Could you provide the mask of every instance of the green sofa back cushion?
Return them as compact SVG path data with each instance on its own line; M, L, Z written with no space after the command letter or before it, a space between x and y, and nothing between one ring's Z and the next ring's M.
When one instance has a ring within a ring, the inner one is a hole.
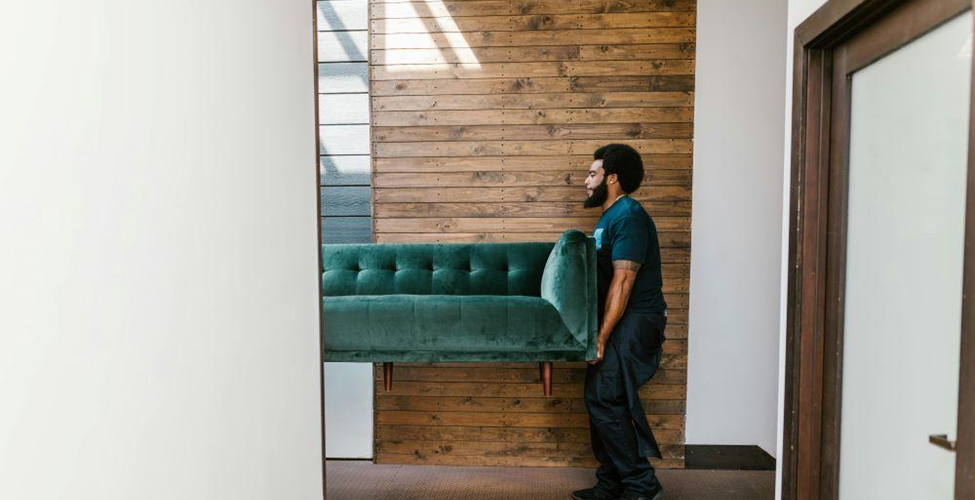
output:
M416 295L499 295L540 297L543 270L554 244L549 242L532 243L428 244L331 244L323 246L323 270L322 283L324 296L381 295L407 294Z

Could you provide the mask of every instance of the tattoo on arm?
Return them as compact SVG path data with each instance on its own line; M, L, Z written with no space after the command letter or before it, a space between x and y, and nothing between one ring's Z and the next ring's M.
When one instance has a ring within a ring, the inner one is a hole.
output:
M625 260L614 260L613 263L614 270L627 270L637 272L641 266L641 264L633 261Z

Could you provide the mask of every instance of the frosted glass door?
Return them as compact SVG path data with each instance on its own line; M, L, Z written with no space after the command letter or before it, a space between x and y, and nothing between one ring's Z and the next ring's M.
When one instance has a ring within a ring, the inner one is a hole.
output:
M928 435L946 433L955 440L959 374L964 221L971 63L972 14L968 12L857 72L852 76L848 211L839 485L840 500L953 499L955 454L929 444Z

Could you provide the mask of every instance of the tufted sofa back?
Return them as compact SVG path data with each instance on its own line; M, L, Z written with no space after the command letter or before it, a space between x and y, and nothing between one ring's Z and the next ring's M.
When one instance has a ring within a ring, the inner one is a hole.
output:
M325 296L413 294L418 295L502 295L539 296L543 271L554 244L550 242L532 243L426 244L323 244L323 267L322 285Z

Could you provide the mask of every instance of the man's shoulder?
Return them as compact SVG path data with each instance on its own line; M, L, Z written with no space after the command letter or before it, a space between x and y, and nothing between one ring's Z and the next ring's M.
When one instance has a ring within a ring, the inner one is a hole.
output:
M628 197L624 198L628 200L619 212L614 216L613 224L630 224L634 223L651 224L652 219L649 214L640 203Z

